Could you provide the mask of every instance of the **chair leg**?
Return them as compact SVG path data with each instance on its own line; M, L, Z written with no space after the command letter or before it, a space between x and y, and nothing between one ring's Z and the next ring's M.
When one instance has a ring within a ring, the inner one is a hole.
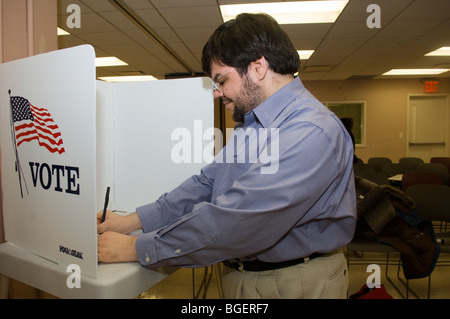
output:
M409 299L409 279L407 279L406 282L406 299Z
M224 298L223 292L222 277L222 265L220 264L215 264L213 267L213 268L216 273L216 281L218 289L219 294L219 298L222 299Z
M386 268L385 273L386 277L388 276L388 272L389 258L390 255L388 251L387 253L386 258Z
M206 297L207 290L212 276L213 269L211 266L211 272L208 277L208 273L209 267L204 267L204 275L201 283L197 293L195 291L195 271L196 270L192 269L192 280L193 298L195 299L199 298L201 292L203 289L203 299L207 298Z

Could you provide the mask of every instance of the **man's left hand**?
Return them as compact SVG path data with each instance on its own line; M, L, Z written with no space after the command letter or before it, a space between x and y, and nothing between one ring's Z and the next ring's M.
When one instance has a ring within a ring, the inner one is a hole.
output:
M136 250L136 243L137 237L122 234L108 231L98 236L98 261L106 263L123 262L138 261L138 258Z

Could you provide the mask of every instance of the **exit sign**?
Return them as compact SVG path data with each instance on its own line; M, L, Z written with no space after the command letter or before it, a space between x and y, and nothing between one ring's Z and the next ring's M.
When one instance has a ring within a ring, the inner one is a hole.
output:
M438 81L425 81L424 84L425 88L425 92L428 93L433 93L438 91Z

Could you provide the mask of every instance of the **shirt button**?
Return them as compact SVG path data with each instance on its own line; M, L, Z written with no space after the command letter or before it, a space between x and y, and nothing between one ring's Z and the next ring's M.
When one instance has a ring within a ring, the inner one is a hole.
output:
M180 254L181 253L181 249L177 249L175 252L176 254Z

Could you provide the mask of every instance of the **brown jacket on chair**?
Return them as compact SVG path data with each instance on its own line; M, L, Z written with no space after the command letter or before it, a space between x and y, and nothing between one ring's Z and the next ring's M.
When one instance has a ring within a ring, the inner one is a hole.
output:
M419 218L415 213L415 205L413 200L403 192L395 188L388 185L378 185L356 176L355 180L357 199L357 208L358 218L355 235L356 239L369 239L389 244L399 251L401 255L403 269L405 278L409 279L426 277L433 271L439 252L439 247L436 241L433 228L431 222Z

